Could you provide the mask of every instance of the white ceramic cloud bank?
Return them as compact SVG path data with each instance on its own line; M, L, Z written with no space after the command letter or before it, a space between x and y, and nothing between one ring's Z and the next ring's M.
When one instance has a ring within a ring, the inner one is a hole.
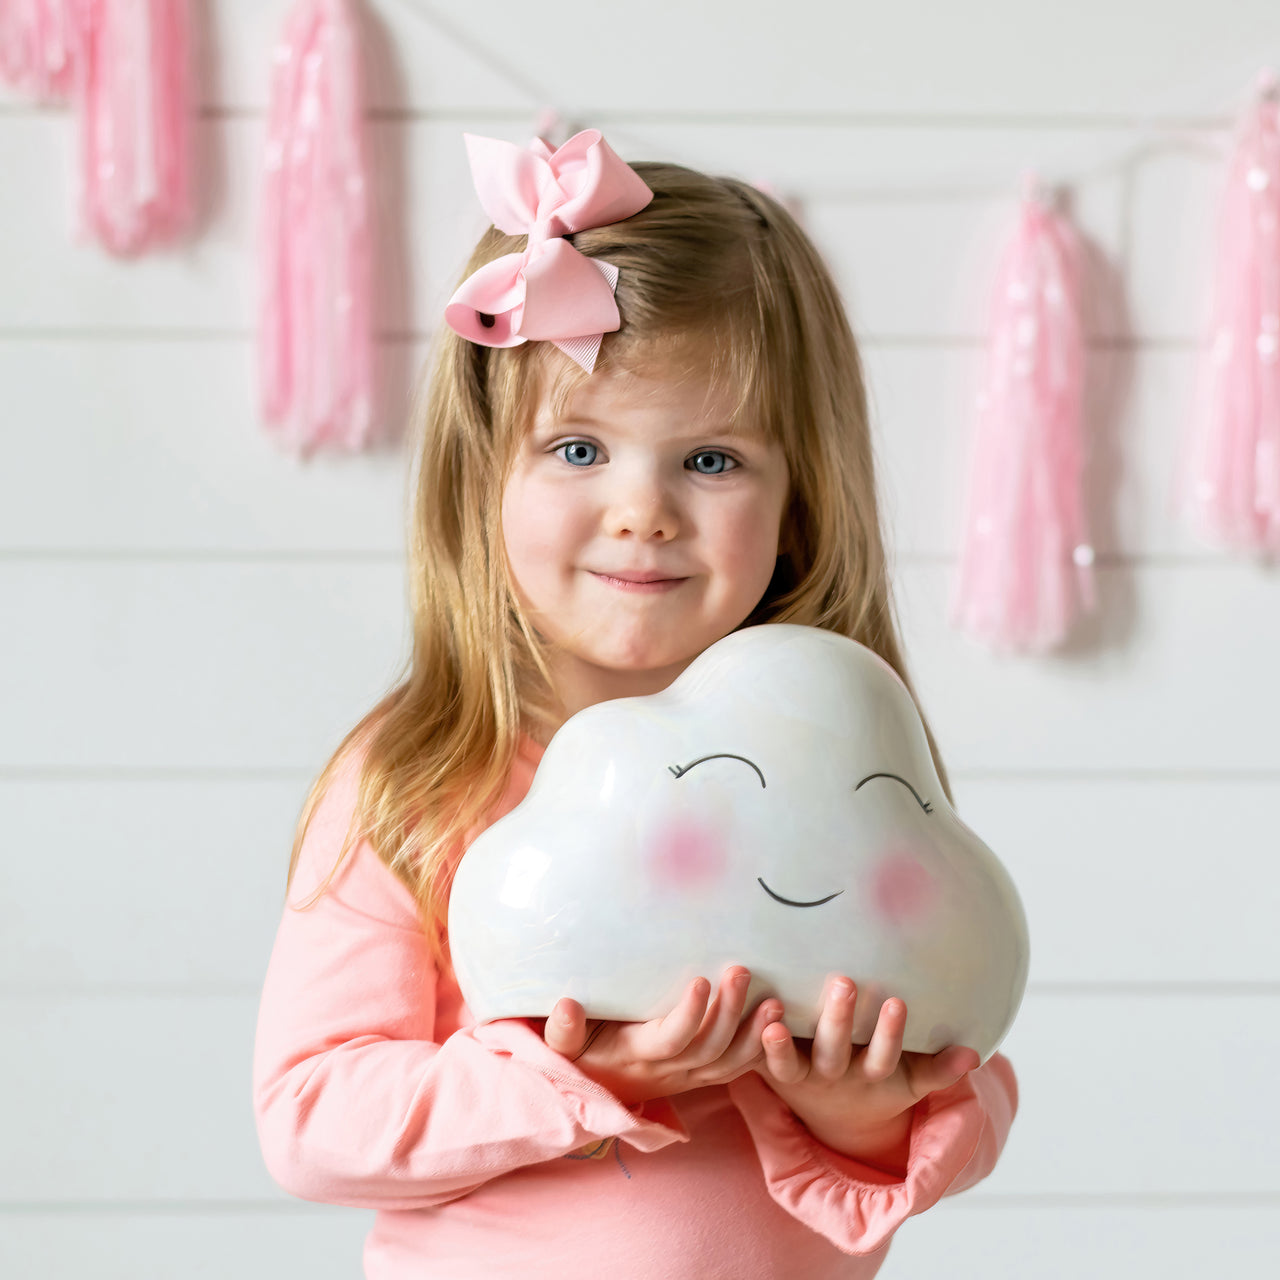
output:
M552 738L525 801L476 839L459 865L448 916L452 956L464 997L477 1019L546 1015L561 996L575 997L593 1017L641 1021L667 1012L691 978L741 963L753 972L753 997L780 996L792 1034L811 1036L826 975L846 974L861 991L854 1041L867 1042L881 1001L894 994L908 1003L906 1049L932 1053L952 1043L974 1048L985 1060L1003 1039L1021 1002L1029 960L1026 922L1012 881L992 853L955 815L943 794L914 702L892 669L864 646L821 629L773 624L739 631L714 644L663 693L597 704L572 716Z

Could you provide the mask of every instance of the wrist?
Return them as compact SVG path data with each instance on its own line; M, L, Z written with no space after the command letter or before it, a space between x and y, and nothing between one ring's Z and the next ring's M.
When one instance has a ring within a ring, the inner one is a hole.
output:
M904 1178L907 1171L914 1110L910 1109L871 1128L858 1125L841 1116L819 1120L796 1117L817 1141L843 1157L859 1162L896 1178Z

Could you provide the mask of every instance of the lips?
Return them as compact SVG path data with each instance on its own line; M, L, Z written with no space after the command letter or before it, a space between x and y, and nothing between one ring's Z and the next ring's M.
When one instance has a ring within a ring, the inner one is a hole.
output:
M610 585L626 588L649 588L654 589L666 586L674 586L686 580L684 577L673 575L669 572L638 570L619 570L615 571L591 570L593 576Z
M593 570L597 575L614 579L642 583L678 579L680 575L674 574L669 571L632 569L619 569L615 570Z

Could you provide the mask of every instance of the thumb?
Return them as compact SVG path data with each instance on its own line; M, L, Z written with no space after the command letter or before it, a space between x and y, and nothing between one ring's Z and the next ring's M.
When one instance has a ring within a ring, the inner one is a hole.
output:
M914 1081L921 1097L928 1093L951 1087L980 1065L980 1057L976 1051L962 1046L952 1046L923 1061Z
M566 998L557 1002L546 1022L544 1030L544 1040L549 1047L563 1056L572 1060L583 1051L587 1038L587 1023L583 1007L576 1001Z

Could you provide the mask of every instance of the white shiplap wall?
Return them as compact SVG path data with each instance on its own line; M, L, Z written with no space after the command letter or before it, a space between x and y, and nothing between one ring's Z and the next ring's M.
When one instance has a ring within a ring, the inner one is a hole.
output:
M903 1229L885 1275L1256 1277L1280 1256L1280 1119L1270 1078L1280 1053L1280 766L1277 575L1197 546L1170 520L1166 494L1193 379L1216 192L1233 109L1262 63L1280 61L1280 16L1271 0L1079 0L1074 4L795 1L784 10L752 0L593 5L589 21L569 21L513 0L474 5L381 0L367 6L375 155L383 204L379 325L388 416L394 420L467 244L479 227L458 134L465 128L521 140L544 104L602 128L628 158L666 157L771 183L797 196L845 291L868 358L908 650L967 817L1007 861L1024 893L1036 943L1031 992L1007 1047L1023 1082L1023 1108L1002 1165L988 1183ZM257 425L253 397L254 215L270 49L286 0L200 4L202 224L188 246L124 265L70 239L70 118L0 90L0 621L0 1275L106 1279L356 1277L366 1214L298 1205L275 1190L261 1167L248 1108L248 1074L256 996L280 904L292 822L308 781L339 737L393 677L402 649L402 461L395 451L298 465L280 456ZM1065 186L1090 249L1092 486L1103 610L1061 657L1024 663L992 660L946 629L944 615L990 272L1026 166Z

